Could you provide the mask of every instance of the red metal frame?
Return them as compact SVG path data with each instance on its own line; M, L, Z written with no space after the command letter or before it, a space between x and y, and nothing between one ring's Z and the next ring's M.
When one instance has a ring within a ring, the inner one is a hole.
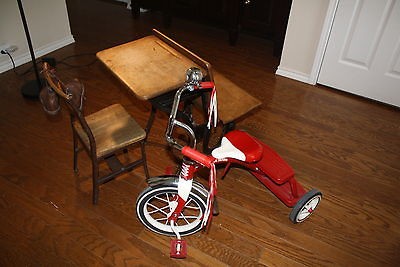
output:
M247 169L263 184L286 205L289 207L293 207L306 192L302 185L295 180L293 169L271 148L257 139L244 132L237 130L235 130L225 135L232 144L243 152L246 156L246 162L231 158L227 159L228 163L225 168L223 175L224 177L232 164L237 164L242 166ZM262 154L260 156L260 148Z

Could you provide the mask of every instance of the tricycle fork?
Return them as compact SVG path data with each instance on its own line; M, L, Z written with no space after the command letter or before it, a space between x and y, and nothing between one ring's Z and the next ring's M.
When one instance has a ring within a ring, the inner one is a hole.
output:
M190 193L192 188L193 180L193 176L197 169L193 162L184 158L182 164L178 182L178 194L176 197L175 201L172 202L171 209L171 213L168 217L168 221L170 225L172 230L175 234L176 238L171 240L170 249L170 256L176 258L185 258L187 253L187 245L185 240L182 240L179 231L175 228L175 224L187 202Z
M196 172L197 168L193 163L188 160L184 158L179 176L178 183L178 193L175 207L172 207L172 211L168 218L168 222L176 222L184 207L189 196L192 186L194 173Z

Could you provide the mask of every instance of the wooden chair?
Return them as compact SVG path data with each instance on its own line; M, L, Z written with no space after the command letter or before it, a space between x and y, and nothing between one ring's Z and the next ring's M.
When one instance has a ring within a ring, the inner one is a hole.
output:
M50 68L49 64L43 63L43 74L49 87L56 92L61 99L64 100L70 111L71 124L73 135L73 148L74 154L73 163L75 172L78 172L77 161L78 153L80 150L79 142L88 153L92 162L93 198L93 204L97 204L98 200L100 185L108 182L116 177L116 176L129 171L140 165L144 166L146 178L150 178L146 162L145 145L146 133L120 104L114 104L90 115L84 116L83 111L84 89L83 85L77 80L67 84L62 83L55 74L55 70ZM133 145L140 145L141 149L141 158L137 160L123 165L117 158L117 154L121 152L128 153L128 148ZM99 162L106 161L111 171L109 174L99 177Z

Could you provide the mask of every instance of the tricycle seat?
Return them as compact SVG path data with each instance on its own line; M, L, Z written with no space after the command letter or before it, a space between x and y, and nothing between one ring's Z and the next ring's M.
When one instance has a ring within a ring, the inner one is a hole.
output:
M219 159L226 158L232 158L249 163L253 163L258 161L261 159L263 152L263 148L261 144L254 138L247 133L239 130L235 130L228 133L223 137L221 142L221 146L217 148L212 151L212 156Z
M265 144L259 141L254 137L243 131L235 130L226 134L222 139L221 146L212 151L212 156L218 159L231 158L239 160L251 164L255 164L259 171L267 176L277 184L282 184L286 182L294 176L294 171L274 150Z

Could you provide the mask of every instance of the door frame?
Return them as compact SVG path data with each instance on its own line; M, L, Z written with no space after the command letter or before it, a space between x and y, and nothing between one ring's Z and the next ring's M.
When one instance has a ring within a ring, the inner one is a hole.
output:
M317 83L322 64L325 53L331 32L334 20L338 6L340 0L329 0L329 4L321 33L320 38L316 52L312 68L309 79L309 83L313 85Z

